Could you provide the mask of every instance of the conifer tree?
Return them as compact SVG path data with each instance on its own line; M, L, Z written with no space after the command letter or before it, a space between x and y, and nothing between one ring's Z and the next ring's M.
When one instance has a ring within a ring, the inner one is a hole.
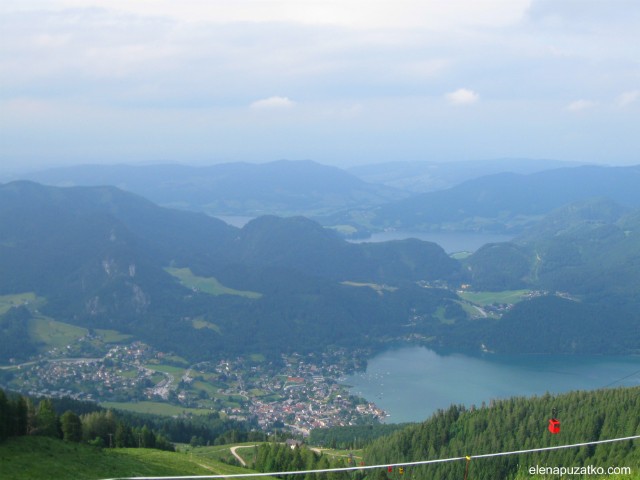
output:
M61 426L64 440L70 442L74 442L76 443L82 441L82 424L79 416L72 412L68 410L61 416Z
M14 430L13 434L17 436L27 435L29 426L29 417L28 403L24 396L20 396L15 402L15 406L14 410L15 416L14 426Z
M0 442L5 440L10 434L10 421L11 415L10 408L10 404L3 390L0 388Z
M51 399L44 399L39 402L36 414L36 434L41 436L60 437L58 418L54 409Z

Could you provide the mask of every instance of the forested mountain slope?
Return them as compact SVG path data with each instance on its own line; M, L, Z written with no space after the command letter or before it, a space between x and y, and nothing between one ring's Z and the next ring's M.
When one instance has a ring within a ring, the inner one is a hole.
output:
M366 451L365 457L367 464L395 463L509 451L585 442L636 435L640 435L640 387L586 392L573 392L557 396L547 395L530 398L514 398L496 401L489 407L465 409L457 406L439 412L426 422L412 426L376 441ZM632 467L635 473L640 466L640 440L502 457L471 460L469 478L483 480L529 478L528 470L530 466L585 466L592 465L597 467L624 466ZM411 479L451 479L464 478L465 462L448 463L405 468ZM560 433L554 436L546 429L554 407L562 424Z
M560 208L512 242L485 245L465 261L473 288L480 290L505 290L525 288L562 293L562 297L544 296L518 304L491 328L486 339L491 348L506 352L603 351L613 342L623 351L638 351L640 343L640 319L637 294L640 288L640 215L638 210L628 210L607 199L594 199Z
M418 314L424 320L416 328L427 328L439 306L452 302L455 295L444 290L427 290L416 285L413 281L457 278L461 267L435 244L417 241L395 242L377 246L349 244L306 218L263 217L252 222L241 230L202 214L165 209L132 194L110 187L51 188L24 181L0 185L0 296L33 292L41 301L6 312L1 324L7 349L0 349L6 359L14 350L8 345L25 341L25 320L43 315L67 322L94 328L110 328L136 335L164 349L175 350L192 357L243 353L316 350L332 344L369 346L376 338L396 335L399 327ZM195 328L194 319L203 324L211 328ZM210 285L210 291L195 286Z

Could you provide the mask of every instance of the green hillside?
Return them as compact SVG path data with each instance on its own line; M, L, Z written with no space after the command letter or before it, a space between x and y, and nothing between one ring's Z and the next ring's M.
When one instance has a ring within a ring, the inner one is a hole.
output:
M484 246L464 261L471 275L471 281L476 289L501 290L523 286L563 291L586 295L610 293L626 295L637 291L640 286L640 274L637 268L640 257L640 215L637 210L628 210L607 199L597 198L567 205L556 210L511 242L490 244Z
M637 353L640 339L640 304L637 297L640 283L640 213L622 207L607 199L597 198L568 205L553 212L536 225L511 242L488 244L463 261L470 276L469 282L474 290L487 290L499 293L506 290L527 289L539 291L535 298L520 302L480 335L490 350L505 353L622 353Z
M494 402L489 406L467 410L462 407L454 406L445 411L440 411L424 423L412 426L376 441L365 451L366 464L384 464L473 455L570 444L630 436L640 435L640 387L587 392L576 392L555 396L547 395L529 398L513 398ZM640 440L493 458L471 460L470 479L479 480L529 478L528 470L530 466L594 466L598 467L619 466L632 467L634 476L621 478L638 478L640 474ZM412 480L463 478L464 461L407 468ZM546 429L554 407L558 409L558 418L561 422L561 432L554 436Z
M4 480L63 479L96 479L137 476L205 475L222 474L247 473L246 469L225 464L211 459L206 456L146 449L100 449L82 444L70 443L55 439L43 437L28 437L13 437L0 445L1 478ZM258 477L265 480L271 477Z

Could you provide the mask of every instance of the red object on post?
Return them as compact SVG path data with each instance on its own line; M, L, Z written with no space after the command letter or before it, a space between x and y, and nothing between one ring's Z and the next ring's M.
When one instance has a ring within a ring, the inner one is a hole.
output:
M553 418L549 420L549 424L548 428L551 433L554 434L559 434L560 432L560 421L554 418Z

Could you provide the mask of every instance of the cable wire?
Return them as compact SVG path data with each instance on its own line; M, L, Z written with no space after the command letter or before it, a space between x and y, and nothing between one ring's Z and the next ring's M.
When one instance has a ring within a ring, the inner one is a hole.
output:
M398 467L424 465L474 459L505 456L538 452L571 448L624 441L640 439L640 435L624 437L565 445L535 448L522 450L463 456L429 460L367 466L363 466L310 470L279 472L229 474L179 476L145 477L116 477L103 480L176 480L199 479L217 479L240 478L295 475L300 475L312 473L323 473L378 469L384 469L390 467Z

